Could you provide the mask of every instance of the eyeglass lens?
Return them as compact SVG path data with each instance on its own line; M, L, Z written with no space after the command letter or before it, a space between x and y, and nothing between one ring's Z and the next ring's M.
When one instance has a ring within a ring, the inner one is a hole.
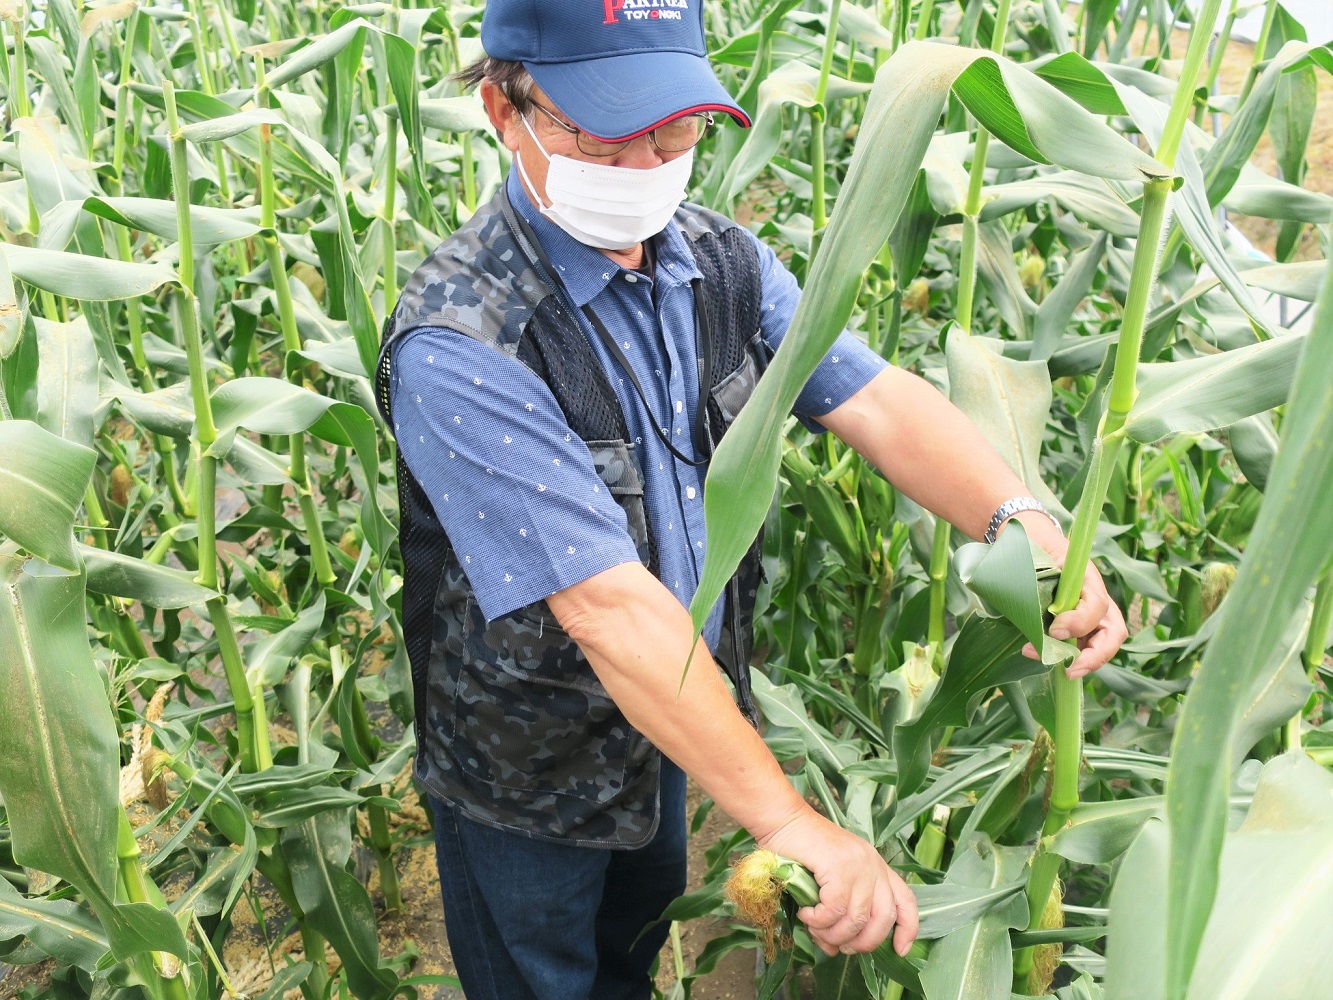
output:
M657 148L665 152L675 152L687 150L698 144L709 123L704 115L687 115L657 127L650 133ZM629 142L603 142L581 131L577 134L577 144L582 151L590 155L610 155L626 147Z

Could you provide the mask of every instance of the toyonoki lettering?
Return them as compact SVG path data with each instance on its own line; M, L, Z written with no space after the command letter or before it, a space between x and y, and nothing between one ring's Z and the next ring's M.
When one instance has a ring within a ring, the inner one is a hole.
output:
M680 21L689 9L689 0L603 0L604 8L604 24L617 24L623 21L663 20Z

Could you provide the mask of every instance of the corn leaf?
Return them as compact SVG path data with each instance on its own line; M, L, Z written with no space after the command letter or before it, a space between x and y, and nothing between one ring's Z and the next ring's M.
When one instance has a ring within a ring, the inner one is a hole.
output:
M1210 431L1266 411L1285 402L1305 344L1305 335L1290 335L1278 339L1186 361L1141 365L1139 373L1139 394L1125 424L1126 433L1135 440L1149 444L1174 434Z
M1223 997L1244 1000L1300 995L1317 982L1325 965L1328 921L1333 915L1333 839L1327 835L1333 820L1333 776L1299 753L1279 755L1265 766L1247 818L1239 829L1228 837L1221 856L1217 901L1210 919L1187 1000L1212 1000Z
M1224 834L1228 769L1217 764L1229 757L1242 714L1268 684L1271 670L1266 652L1274 648L1304 599L1307 590L1326 567L1333 544L1333 507L1321 500L1333 487L1333 405L1327 386L1333 383L1333 267L1328 267L1315 321L1302 357L1265 500L1225 606L1218 611L1221 621L1188 695L1178 728L1167 787L1171 858L1167 883L1167 985L1171 995L1182 996L1195 968L1200 942L1216 899L1219 857Z
M92 447L95 411L98 403L97 386L98 356L86 318L81 316L69 323L56 323L34 317L38 344L37 422L48 431L72 443Z
M132 229L147 231L171 241L178 240L176 207L173 201L135 197L90 197L83 202L84 210ZM192 206L190 210L191 234L197 247L205 248L238 239L248 239L266 231L259 223L258 206L246 209L221 209Z
M155 608L180 608L201 605L219 595L195 583L192 573L167 566L156 565L134 557L92 546L79 545L78 549L86 567L88 591L136 600Z
M108 942L96 921L74 903L67 900L25 899L5 879L0 879L0 940L25 937L41 951L62 963L93 973L102 957L109 949Z
M927 1000L1009 1000L1012 975L1013 954L1008 931L1025 926L1027 919L1027 899L1019 893L990 908L976 920L946 935L933 946L921 974L921 981ZM1021 880L1031 849L1019 847L997 847L984 837L978 837L959 851L949 870L950 879L961 885L994 890Z
M46 562L76 573L79 567L71 532L75 517L96 462L96 454L92 449L65 440L28 421L0 421L0 532Z
M46 291L81 300L105 301L139 297L176 280L175 271L163 264L129 263L86 254L37 249L10 244L2 248L12 275Z
M698 630L763 522L777 475L781 426L801 387L849 317L863 270L891 232L907 200L949 90L953 90L988 129L1015 148L1026 147L1053 162L1107 176L1129 179L1162 172L1161 166L1111 131L1105 124L1024 69L986 54L925 43L909 43L897 51L879 71L838 204L807 281L807 288L786 339L751 400L724 439L710 467L705 504L710 544L700 585L690 608Z
M344 868L351 853L350 828L347 810L336 810L323 813L283 832L281 846L291 872L293 886L308 923L332 943L340 958L352 995L367 1000L381 1000L389 995L397 984L397 976L379 964L379 948L372 905L366 888Z
M67 880L103 911L111 906L116 893L117 773L119 762L115 724L85 636L83 579L79 576L42 574L26 559L0 555L0 585L5 595L0 605L0 684L5 692L5 711L0 719L0 792L6 804L16 861Z

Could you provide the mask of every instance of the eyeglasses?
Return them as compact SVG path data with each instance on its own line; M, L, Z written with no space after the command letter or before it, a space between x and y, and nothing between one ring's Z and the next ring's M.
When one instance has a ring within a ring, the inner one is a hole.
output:
M655 147L662 152L683 152L696 146L714 123L713 116L709 111L685 115L650 130L647 134ZM532 101L533 106L540 110L557 128L575 136L578 149L589 156L600 157L612 156L626 148L632 140L609 142L598 139L578 128L563 121L536 101Z

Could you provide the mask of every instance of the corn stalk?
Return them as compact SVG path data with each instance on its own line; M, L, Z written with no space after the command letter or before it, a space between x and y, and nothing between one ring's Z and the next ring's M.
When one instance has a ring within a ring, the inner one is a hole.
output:
M1065 563L1050 611L1054 616L1074 609L1078 605L1102 507L1125 439L1123 428L1137 396L1136 379L1148 305L1154 288L1172 181L1168 177L1145 181L1138 236L1106 408L1093 447L1087 479L1070 531ZM1053 670L1056 722L1049 811L1042 832L1048 838L1064 827L1078 802L1083 725L1083 681L1067 678L1062 663ZM1194 24L1182 74L1155 157L1167 169L1173 168L1194 95L1194 84L1203 68L1209 37L1220 10L1221 0L1207 0ZM1043 848L1034 860L1028 885L1029 929L1036 931L1061 865L1059 856ZM1032 965L1030 950L1015 964L1015 980L1024 983Z

